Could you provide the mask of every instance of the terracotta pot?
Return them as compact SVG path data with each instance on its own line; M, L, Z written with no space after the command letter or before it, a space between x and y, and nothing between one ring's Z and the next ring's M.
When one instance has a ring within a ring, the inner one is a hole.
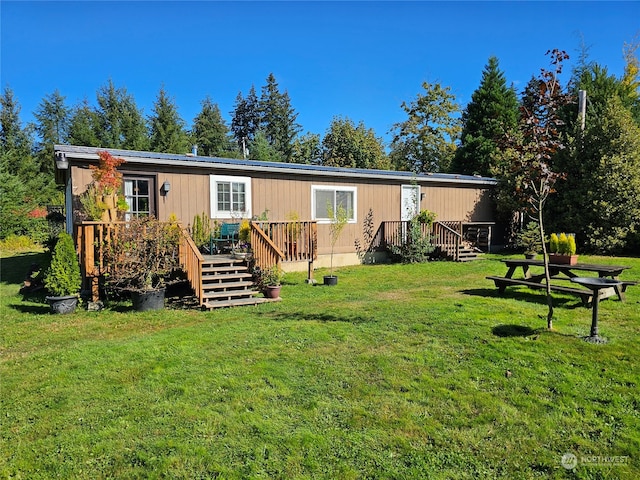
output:
M573 265L577 264L578 255L565 255L550 253L549 256L549 262L553 264Z
M281 285L276 285L278 286L265 286L263 290L263 293L266 298L276 299L280 297Z

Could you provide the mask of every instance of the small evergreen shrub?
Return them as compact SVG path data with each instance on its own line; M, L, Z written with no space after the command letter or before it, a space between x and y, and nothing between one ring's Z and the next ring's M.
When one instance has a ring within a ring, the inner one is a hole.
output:
M46 288L52 295L60 297L73 295L78 293L81 287L81 274L77 255L72 237L68 233L64 232L59 235L58 240L53 251L51 263L44 277L44 283Z

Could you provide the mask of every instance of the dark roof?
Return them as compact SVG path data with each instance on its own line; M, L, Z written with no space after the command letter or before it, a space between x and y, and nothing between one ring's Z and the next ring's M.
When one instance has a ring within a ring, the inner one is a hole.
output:
M108 150L113 156L126 158L127 162L209 168L215 166L239 170L272 172L340 177L375 178L379 179L384 178L399 180L427 182L464 183L495 185L497 181L493 178L478 176L437 173L417 174L410 172L390 170L364 169L290 163L260 161L198 156L190 154L177 154L150 152L64 145L55 145L55 152L61 152L72 158L96 159L99 151Z

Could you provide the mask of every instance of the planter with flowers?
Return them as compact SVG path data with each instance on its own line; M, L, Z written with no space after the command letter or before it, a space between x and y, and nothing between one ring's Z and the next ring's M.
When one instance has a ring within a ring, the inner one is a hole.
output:
M106 151L98 151L99 161L98 166L94 165L90 165L93 181L89 186L87 190L80 200L84 208L84 213L90 220L108 222L116 222L120 213L126 211L128 207L124 198L121 194L122 180L122 173L116 169L126 161L121 158L114 157Z
M251 254L250 234L251 228L249 220L243 219L240 224L238 232L238 242L233 245L232 249L232 253L235 258L244 260L248 258Z
M549 241L549 263L576 265L578 258L576 254L576 246L574 234L559 233L561 234L551 233Z

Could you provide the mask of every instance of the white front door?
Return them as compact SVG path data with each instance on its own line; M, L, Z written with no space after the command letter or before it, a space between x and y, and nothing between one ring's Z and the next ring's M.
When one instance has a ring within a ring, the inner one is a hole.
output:
M410 220L419 213L420 186L416 185L402 185L401 198L401 220L406 221Z

